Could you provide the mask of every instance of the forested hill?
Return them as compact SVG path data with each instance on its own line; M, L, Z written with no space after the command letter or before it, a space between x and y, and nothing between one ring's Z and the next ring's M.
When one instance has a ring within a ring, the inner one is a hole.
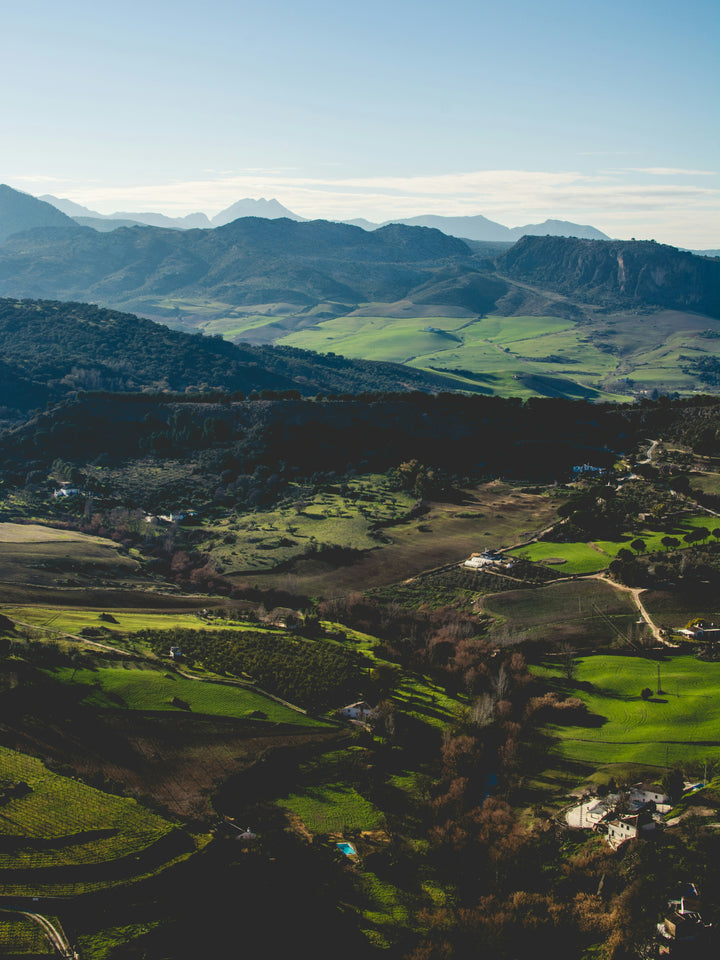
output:
M73 224L68 230L37 230L11 238L0 246L0 296L94 301L113 306L170 296L215 298L225 304L238 305L282 302L302 308L329 300L350 306L371 301L393 301L412 295L413 289L448 278L447 268L461 263L465 272L477 273L477 263L466 243L431 229L391 225L370 233L358 227L324 221L301 222L247 217L212 230L174 230L149 227L122 228L105 234Z
M129 391L218 391L247 393L262 390L283 391L294 390L304 395L374 391L446 390L448 381L405 366L367 361L352 361L335 355L319 355L291 348L236 346L220 338L176 332L152 321L86 304L4 299L0 301L0 404L8 417L43 406L50 400L59 400L80 390Z
M699 256L651 241L603 241L558 237L525 236L496 261L498 272L503 276L553 290L586 301L609 306L651 306L692 311L716 317L720 315L720 261Z

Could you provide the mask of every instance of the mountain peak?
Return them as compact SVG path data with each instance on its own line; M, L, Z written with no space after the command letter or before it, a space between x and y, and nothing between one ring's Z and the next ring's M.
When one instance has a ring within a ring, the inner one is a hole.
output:
M5 184L0 184L0 243L4 241L14 234L40 227L72 227L77 229L77 225L72 219L50 204L28 194L16 190Z
M282 205L274 198L270 199L260 198L261 199L244 198L236 202L216 215L211 222L212 227L222 226L237 219L247 217L256 217L266 219L274 219L285 218L297 221L303 221L307 219L294 213Z

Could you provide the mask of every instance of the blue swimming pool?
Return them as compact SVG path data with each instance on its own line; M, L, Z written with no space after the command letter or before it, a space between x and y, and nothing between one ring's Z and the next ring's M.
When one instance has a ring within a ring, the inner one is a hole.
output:
M357 855L357 851L352 844L345 842L340 842L335 845L347 856Z

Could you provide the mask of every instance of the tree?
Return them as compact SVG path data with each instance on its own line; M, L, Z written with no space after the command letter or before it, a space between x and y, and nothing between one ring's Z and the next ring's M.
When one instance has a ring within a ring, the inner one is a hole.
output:
M652 695L652 688L646 687L642 689L640 696L644 700L648 700Z
M680 541L676 538L671 536L664 536L661 541L662 545L665 547L666 551L677 549L680 545Z
M666 773L662 780L662 786L664 791L673 803L681 798L684 788L684 779L682 771L678 768L674 768Z
M639 554L645 552L646 548L645 541L640 538L635 538L631 543L631 547Z
M576 652L569 643L564 642L560 646L560 656L563 674L569 682L575 677L577 669L577 663L575 659Z

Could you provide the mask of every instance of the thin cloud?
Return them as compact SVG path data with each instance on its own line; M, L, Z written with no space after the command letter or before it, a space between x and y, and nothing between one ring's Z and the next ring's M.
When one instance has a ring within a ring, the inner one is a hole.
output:
M287 169L207 174L202 178L128 187L105 187L98 184L74 185L63 194L101 212L155 210L178 216L202 210L211 215L246 197L275 198L297 214L312 219L342 220L363 217L376 222L425 214L452 216L482 215L511 227L552 218L591 224L612 235L654 236L664 241L697 248L720 245L718 233L720 192L702 183L662 182L660 170L672 178L675 168L601 170L588 174L573 171L501 170L463 171L433 175L356 177L300 176L293 168ZM643 172L647 182L636 182Z
M691 176L717 176L716 172L712 171L692 169L661 167L649 167L647 168L625 168L630 172L642 173L653 176L674 176L678 175Z

